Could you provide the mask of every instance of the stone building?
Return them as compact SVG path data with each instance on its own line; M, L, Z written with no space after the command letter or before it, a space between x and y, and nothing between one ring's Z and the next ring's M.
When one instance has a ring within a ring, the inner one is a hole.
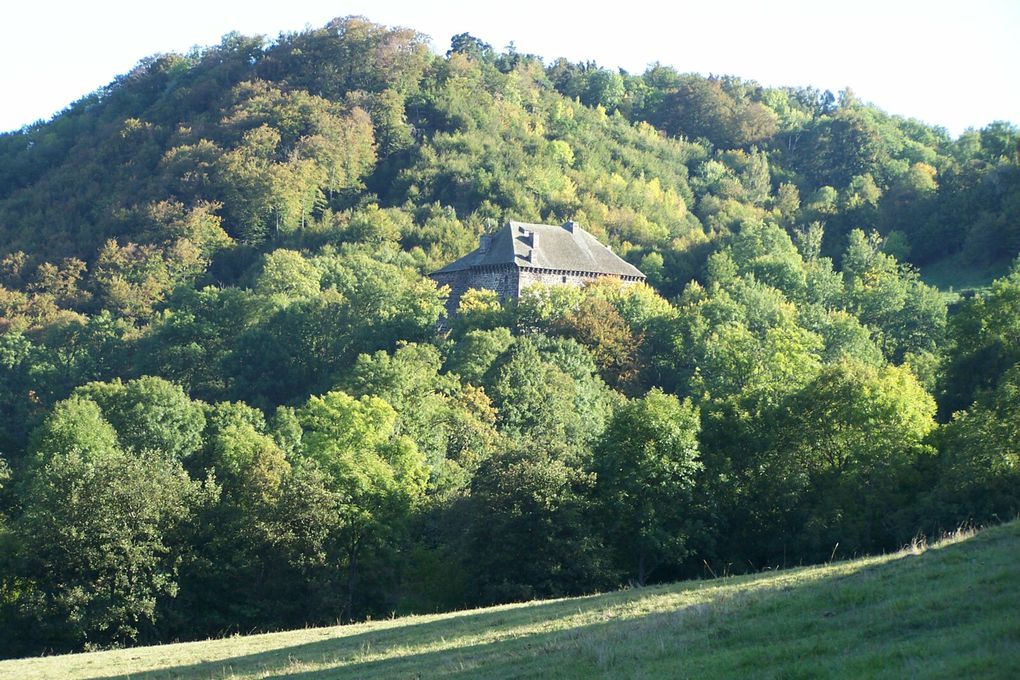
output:
M637 268L622 259L572 220L560 226L524 223L509 221L495 233L482 235L478 249L429 275L437 284L451 287L446 311L452 315L457 309L461 296L470 288L495 290L503 298L517 298L524 289L534 284L559 285L579 285L605 276L614 277L629 283L645 281L645 277Z

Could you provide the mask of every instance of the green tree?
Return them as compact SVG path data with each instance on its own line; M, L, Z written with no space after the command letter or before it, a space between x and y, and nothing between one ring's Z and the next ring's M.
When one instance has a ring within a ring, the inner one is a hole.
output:
M994 282L990 290L965 302L950 323L950 346L948 350L940 399L941 414L946 418L955 412L967 408L982 391L992 389L1008 368L1020 361L1020 260L1009 275Z
M774 440L766 464L768 483L785 486L796 503L806 503L802 539L809 554L819 559L838 542L844 550L864 550L906 539L911 527L903 512L916 499L921 481L917 471L932 453L925 441L934 428L935 402L907 368L889 366L878 368L850 360L824 367L814 379L784 401L773 424Z
M240 503L270 502L276 499L282 481L291 467L285 453L266 431L265 421L260 411L241 403L222 402L208 408L204 450L200 461L191 462L190 467L211 469L224 493Z
M450 49L447 53L447 56L454 53L463 54L472 58L487 61L494 61L495 57L495 52L491 45L467 33L460 33L452 37Z
M932 493L926 509L929 521L933 518L945 529L962 521L983 522L1014 517L1020 508L1020 395L1020 364L1016 364L1004 373L998 385L993 389L982 392L968 410L956 412L952 421L944 425L937 438L940 454L938 483Z
M58 405L36 433L32 455L19 493L25 505L13 525L16 549L15 567L24 584L19 590L18 606L22 617L33 627L36 642L49 648L74 649L80 646L133 642L154 623L157 601L176 595L178 561L184 547L171 541L177 528L187 521L204 495L199 484L190 480L178 461L162 453L149 451L127 452L117 447L115 431L102 417L97 404L77 396Z
M492 370L486 390L492 397L498 413L497 424L500 430L522 446L536 446L547 451L558 449L567 455L584 455L592 442L596 440L604 428L614 400L612 395L598 376L590 354L573 340L550 340L542 336L518 338Z
M180 593L174 600L164 601L160 613L164 635L191 636L210 630L241 630L294 622L286 616L288 598L294 593L287 583L293 577L283 565L285 560L275 520L279 512L282 490L291 474L291 466L283 450L267 432L263 413L242 403L221 402L207 407L202 449L186 461L193 478L214 478L222 490L215 503L204 504L199 510L188 538L192 548L181 562L179 575Z
M509 315L499 295L496 291L485 289L469 289L462 294L458 302L456 313L452 321L452 330L454 335L458 336L470 331L496 329L507 324Z
M179 384L195 397L208 401L220 400L227 397L232 375L230 359L238 348L238 339L264 319L265 300L247 290L234 287L221 288L209 286L200 290L186 289L177 292L167 312L155 320L144 337L139 339L137 357L140 373L161 376Z
M180 387L158 377L148 376L124 383L118 379L108 383L90 383L74 390L76 396L88 399L99 405L104 419L113 426L120 444L127 450L139 453L146 451L157 452L175 460L184 460L201 447L205 418L202 405L191 400Z
M515 342L509 329L502 327L489 330L472 329L459 338L451 349L447 363L448 370L456 374L465 382L476 386L485 384L486 376L497 360Z
M416 92L423 72L430 59L426 36L409 29L384 27L356 16L334 18L323 28L286 35L260 66L260 71L270 79L281 80L285 77L296 87L332 100L340 99L346 92L357 90L378 91L391 86L404 93Z
M466 568L471 577L474 602L481 603L518 601L588 592L612 584L613 573L605 558L605 549L598 538L590 495L592 477L533 446L500 453L484 462L474 477L464 512L467 516L463 542Z
M922 282L916 269L899 265L893 257L881 251L881 241L876 234L865 236L863 231L854 229L851 233L843 261L847 305L861 321L874 329L879 343L887 357L900 362L907 354L935 350L941 343L945 335L948 311L944 298L936 289Z
M581 97L581 101L590 107L601 106L610 111L615 110L623 101L625 94L625 88L624 81L620 74L606 69L597 69L588 76L586 89Z
M761 103L733 96L718 79L689 75L685 75L678 78L675 90L666 92L658 111L653 114L652 121L671 134L682 134L692 137L705 137L718 147L729 148L743 147L762 142L776 133L778 129L778 116Z
M424 493L427 477L424 458L409 438L395 434L396 413L391 406L378 397L354 398L342 392L337 391L310 398L297 414L303 430L301 455L315 462L328 479L328 489L340 499L333 521L336 542L345 572L345 593L342 618L353 617L359 578L363 576L359 561L365 553L396 538L402 524Z
M695 477L701 466L698 456L699 413L689 402L681 402L675 397L653 389L645 397L632 401L617 412L595 450L593 464L596 476L595 492L599 502L608 544L615 553L617 562L639 584L644 585L659 567L678 564L687 554L688 545L695 528L692 506Z
M463 389L455 376L440 373L442 362L439 352L430 345L409 344L399 347L392 355L381 351L374 354L359 356L351 373L340 385L354 395L381 397L394 407L397 414L396 431L411 438L430 466L430 489L450 492L466 484L466 474L474 469L480 460L488 456L495 444L497 437L494 428L495 414L482 390Z
M284 301L297 298L312 298L317 296L320 290L321 272L298 252L284 249L278 249L264 256L261 270L256 279L255 288L256 292L263 295L278 295Z

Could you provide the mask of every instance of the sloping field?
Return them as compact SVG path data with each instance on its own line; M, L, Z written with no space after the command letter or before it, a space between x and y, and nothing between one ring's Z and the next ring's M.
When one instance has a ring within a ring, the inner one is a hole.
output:
M1020 521L968 535L960 535L929 547L915 546L896 554L771 573L623 591L604 595L514 605L454 613L154 647L0 662L0 678L465 678L719 678L742 677L779 678L1020 678Z
M962 254L957 254L926 265L921 271L922 280L948 294L970 293L987 291L994 280L1007 275L1010 267L1009 262L1001 262L990 265L978 265L968 261Z

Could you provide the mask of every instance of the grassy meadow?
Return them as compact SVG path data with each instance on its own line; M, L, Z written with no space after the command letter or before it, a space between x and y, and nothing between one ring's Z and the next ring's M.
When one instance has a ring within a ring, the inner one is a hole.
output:
M0 678L382 678L655 678L757 677L764 678L964 678L1013 678L1020 665L1020 521L970 534L965 532L930 546L914 545L898 553L797 569L636 589L607 594L341 626L150 647L0 662Z
M971 294L988 290L994 280L1008 274L1010 264L1001 262L990 265L978 265L970 261L962 254L955 254L924 266L921 270L921 278L928 284L954 296L958 294Z

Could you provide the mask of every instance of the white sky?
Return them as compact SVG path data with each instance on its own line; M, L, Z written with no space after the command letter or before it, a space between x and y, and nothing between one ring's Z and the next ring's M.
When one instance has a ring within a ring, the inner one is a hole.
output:
M407 26L431 35L436 52L446 52L452 35L466 31L501 50L512 40L520 52L540 54L548 62L559 55L638 73L657 60L686 72L733 74L769 85L810 85L835 92L849 85L859 97L892 112L946 127L953 134L997 120L1020 122L1020 0L843 0L736 0L579 2L563 0L488 2L481 0L285 0L281 2L194 0L74 0L7 0L0 19L0 130L9 130L50 115L107 82L150 54L218 43L221 36L231 30L274 37L280 32L322 25L335 16L360 14L378 23Z

